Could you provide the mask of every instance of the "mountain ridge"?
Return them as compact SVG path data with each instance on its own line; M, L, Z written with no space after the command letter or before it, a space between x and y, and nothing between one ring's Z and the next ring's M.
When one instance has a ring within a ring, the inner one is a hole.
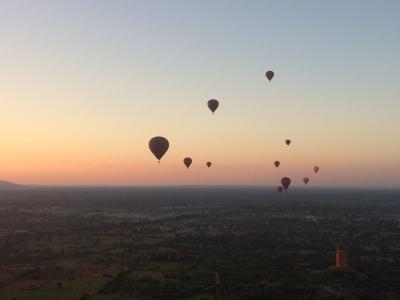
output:
M16 183L10 181L4 180L0 180L0 189L14 189L22 187L22 186Z

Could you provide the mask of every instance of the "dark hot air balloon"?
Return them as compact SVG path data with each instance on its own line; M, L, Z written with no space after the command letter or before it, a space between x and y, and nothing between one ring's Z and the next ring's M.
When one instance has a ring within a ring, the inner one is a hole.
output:
M209 108L212 112L214 115L214 113L217 109L219 105L219 103L216 99L212 99L208 101L207 104Z
M277 189L278 192L281 193L283 192L284 188L282 186L278 186Z
M169 143L167 139L163 137L157 136L158 137L153 137L149 142L149 147L151 151L158 160L160 161L160 160L167 151L169 147Z
M280 162L279 161L275 161L274 164L277 169L280 165Z
M317 166L316 165L313 169L315 173L318 173L320 168Z
M186 167L189 168L192 163L192 159L189 157L185 157L183 161Z
M290 146L289 145L291 144L291 140L290 139L286 139L285 141L286 145Z
M274 72L272 71L267 71L266 74L266 76L269 81L271 81L274 76Z
M208 168L210 168L212 164L209 160L206 164Z
M287 190L291 183L291 179L287 177L283 177L281 180L281 183L284 189Z
M308 185L309 179L308 177L304 177L303 180L303 181L306 185L307 183Z

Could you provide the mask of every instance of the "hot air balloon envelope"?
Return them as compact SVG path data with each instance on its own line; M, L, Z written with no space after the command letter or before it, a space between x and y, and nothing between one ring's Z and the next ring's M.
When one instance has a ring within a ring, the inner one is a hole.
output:
M286 145L290 146L289 145L291 144L291 140L290 139L286 139L285 141Z
M212 164L209 160L206 164L208 168L209 167L210 168Z
M192 159L189 157L185 157L183 161L186 167L189 168L192 163Z
M267 71L266 74L266 76L269 81L271 81L274 76L274 72L272 71Z
M274 164L277 169L280 165L280 162L279 161L275 161Z
M284 189L287 190L291 183L291 179L287 177L283 177L281 180L281 183Z
M154 156L159 160L160 160L167 151L169 147L169 143L167 139L163 137L159 136L155 137L153 137L149 142L149 147Z
M308 185L309 179L308 177L304 177L303 180L303 181L306 185L307 183Z
M320 168L317 166L316 165L313 169L315 173L318 173Z
M216 111L219 105L219 103L216 99L213 99L209 100L207 104L209 108L212 112L213 114Z
M278 186L277 189L278 192L281 193L283 192L284 188L282 186Z

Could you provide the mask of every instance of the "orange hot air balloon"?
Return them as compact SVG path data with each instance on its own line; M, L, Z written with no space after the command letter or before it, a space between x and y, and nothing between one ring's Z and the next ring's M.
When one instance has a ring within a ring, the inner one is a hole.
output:
M183 161L186 167L189 168L192 163L192 159L189 157L185 157Z
M282 186L278 186L277 189L278 192L281 193L283 192L284 188Z
M214 115L214 113L217 109L219 105L219 103L216 99L212 99L208 101L207 104L209 108L212 112Z
M149 147L154 156L160 161L160 160L167 151L169 147L169 143L167 139L163 137L159 136L155 137L153 137L149 142Z
M320 166L314 166L313 170L314 170L315 173L318 173L320 168L318 167Z
M304 177L303 180L303 181L306 185L307 183L308 185L309 179L308 177Z
M277 169L280 165L280 161L275 161L274 164Z
M266 76L269 81L271 81L274 76L274 72L272 71L267 71L266 74Z
M281 179L281 183L284 189L287 190L291 183L291 179L288 177L284 177Z
M208 168L210 168L212 164L209 160L206 164Z
M291 143L291 140L290 139L286 139L285 142L288 147Z

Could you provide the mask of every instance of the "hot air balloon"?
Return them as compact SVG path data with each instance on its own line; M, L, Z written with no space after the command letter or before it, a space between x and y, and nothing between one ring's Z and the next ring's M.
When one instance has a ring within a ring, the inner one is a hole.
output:
M286 139L285 142L288 147L291 143L291 140L290 139Z
M210 168L212 164L209 160L206 164L208 168Z
M284 188L282 186L278 186L277 189L278 192L281 193L283 192Z
M291 183L291 179L287 177L283 177L281 180L281 183L284 189L287 190Z
M267 71L266 74L266 76L269 81L271 81L274 76L274 72L272 71Z
M189 157L185 157L183 161L186 167L189 168L192 163L192 159Z
M219 103L216 99L212 99L208 101L207 104L209 108L212 112L214 115L214 113L217 109L219 105Z
M315 173L318 173L320 168L318 166L314 166L313 170L314 170Z
M169 143L167 139L163 137L159 136L155 137L153 137L149 142L149 147L154 156L160 161L160 160L167 151L169 147Z
M277 169L280 165L280 162L279 161L275 161L274 164Z
M308 185L309 179L308 177L304 177L303 180L303 181L306 185L307 183Z

